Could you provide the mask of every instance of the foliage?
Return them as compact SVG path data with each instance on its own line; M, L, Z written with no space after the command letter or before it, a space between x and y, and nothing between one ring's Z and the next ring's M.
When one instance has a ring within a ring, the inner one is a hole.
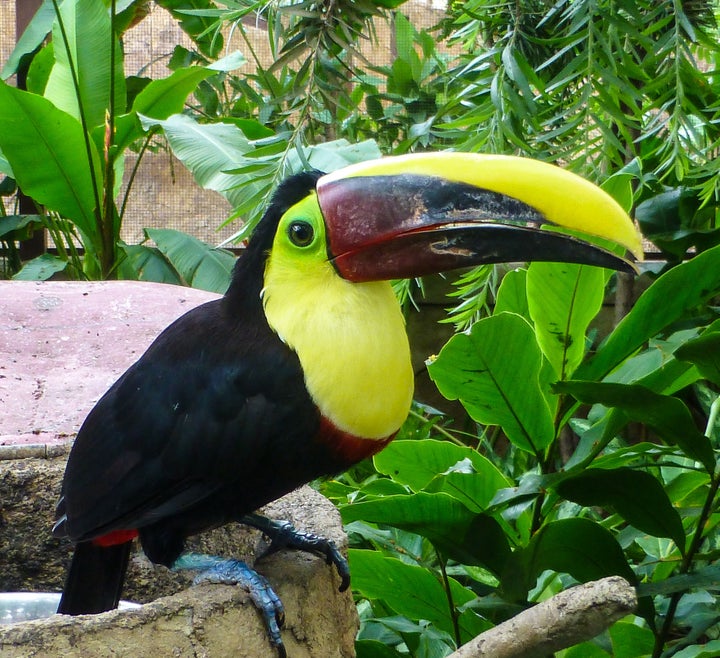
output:
M234 125L247 142L234 196L251 179L250 190L233 214L246 220L233 238L245 238L257 221L259 209L279 179L309 162L303 154L309 145L341 139L355 144L371 138L383 152L404 152L424 147L523 153L564 164L591 179L600 180L626 166L633 172L638 221L671 262L678 262L690 248L708 249L720 239L716 226L718 170L717 79L711 74L718 58L712 2L657 3L652 0L546 3L535 0L505 4L487 0L453 3L435 33L416 28L401 12L404 0L320 3L307 0L268 3L263 0L164 0L158 4L172 13L196 45L194 51L178 46L167 64L174 72L194 70L188 103L198 123ZM96 12L73 12L78 0L67 4L70 60L64 48L45 47L34 60L30 77L31 91L48 96L62 111L87 106L86 127L71 132L84 143L84 170L72 173L80 183L81 206L71 208L76 216L52 215L46 218L62 260L74 262L76 273L106 276L123 252L116 244L125 203L111 208L125 147L148 136L148 122L139 130L137 114L163 120L184 108L182 103L160 113L132 105L135 96L149 80L120 76L122 52L109 44L143 15L143 2L118 1L118 14L110 21L94 0L85 0ZM2 71L6 78L38 47L54 23L54 42L65 44L52 0L47 0ZM238 57L223 66L214 64L229 33L241 34L253 71L236 75L231 69L246 61ZM392 32L392 62L377 65L368 59L377 21L388 19ZM274 63L267 67L257 53L245 26L254 15L266 26ZM484 281L463 288L464 313L473 318L473 299L482 307ZM103 102L110 109L109 126L119 125L112 144L105 154ZM81 264L72 247L79 238L90 257ZM87 89L104 90L93 95L72 87L72 69ZM77 48L77 31L94 35ZM12 174L7 154L0 162L3 172ZM84 140L82 132L93 131L93 140ZM215 74L199 74L209 65ZM113 84L112 106L108 90Z
M358 38L384 8L396 6L400 2L339 3L336 16L313 11L292 7L280 12L293 18L287 26L274 14L271 23L281 32L273 36L279 62L266 72L256 58L256 72L241 78L228 73L246 62L237 52L217 61L224 39L218 29L224 21L236 22L263 3L228 3L229 9L221 13L211 1L165 0L159 3L176 17L198 48L193 53L178 46L168 64L173 73L161 81L122 75L121 32L142 15L143 2L120 2L108 11L96 0L70 0L56 16L55 0L46 0L3 69L3 77L10 76L32 56L26 92L0 83L0 117L8 128L0 133L0 171L17 179L24 193L34 199L40 214L20 234L5 220L0 237L14 255L16 241L27 236L30 229L48 229L58 255L46 255L16 276L23 278L48 277L64 269L70 277L104 278L113 276L146 278L151 271L163 281L176 280L172 261L139 271L131 265L156 260L163 252L148 246L121 244L120 229L139 159L119 200L125 150L131 146L142 158L160 131L176 155L193 171L199 184L222 193L235 208L234 217L243 216L244 224L232 239L245 238L254 227L275 184L288 173L312 166L328 170L381 155L373 141L327 140L326 134L318 145L318 126L325 130L354 104L333 81L346 72L346 56L362 56L344 40ZM195 116L180 114L193 92ZM299 71L292 71L283 64L307 56ZM54 40L39 49L49 29ZM223 291L227 282L215 281L214 290ZM17 271L20 265L15 254L9 261ZM208 250L197 245L197 258Z
M719 57L712 3L657 3L653 0L545 3L534 0L507 4L486 0L453 3L434 34L414 26L402 13L402 1L320 3L304 0L269 3L257 0L226 0L175 9L180 14L205 21L205 40L229 30L242 35L254 71L240 75L229 73L202 80L192 108L199 123L233 123L248 140L242 164L235 169L238 190L250 182L258 195L248 195L232 215L246 220L233 238L245 238L258 219L258 210L280 178L308 163L304 153L308 146L341 139L357 144L371 138L383 153L433 148L520 153L563 164L597 183L615 174L631 193L643 231L672 263L679 262L690 249L703 250L719 243L716 153L719 149L717 76L712 73ZM479 277L461 287L458 322L470 321L486 302L488 279ZM392 61L380 65L369 62L367 44L374 37L374 24L385 16L391 31ZM252 15L265 22L274 63L268 67L256 53L245 23ZM178 47L169 66L210 61L200 46L194 53Z
M267 199L280 178L307 167L330 171L356 162L382 156L376 144L370 140L354 144L343 139L312 145L292 147L287 133L251 140L246 137L247 125L240 128L237 124L225 122L201 123L191 116L176 114L164 120L141 117L143 125L148 129L161 128L174 154L193 174L197 183L208 189L213 189L225 197L234 208L233 218L243 214L245 222L234 237L246 237L254 228L261 216L264 206L258 199Z
M638 585L641 618L619 629L578 655L659 655L717 637L720 620L717 615L718 569L712 565L718 546L717 490L720 485L718 410L720 324L715 313L693 316L692 311L720 292L720 247L715 247L659 277L606 339L578 358L558 357L557 347L586 343L589 324L599 309L593 298L605 287L601 270L588 279L588 266L535 264L507 275L500 287L495 311L449 341L427 369L444 396L458 400L483 432L498 427L507 443L504 455L485 450L483 438L474 449L449 426L408 424L401 437L374 458L374 473L356 482L332 481L323 488L338 504L352 538L351 565L363 615L358 654L370 656L378 639L393 648L383 655L445 655L488 625L496 623L572 584L617 574ZM645 435L639 442L625 431L632 423L642 423ZM566 328L551 343L542 337L548 326ZM567 436L576 435L568 460L560 457ZM395 594L411 578L413 596L408 600ZM628 632L643 651L627 653ZM564 297L568 287L579 290L570 303ZM435 589L442 585L445 596L440 600Z
M23 55L37 50L27 73L27 91L0 82L0 143L2 172L16 180L23 191L37 205L39 215L15 216L22 229L47 228L58 254L41 256L41 261L28 263L18 274L19 278L43 278L67 268L70 277L105 278L113 275L124 253L120 246L120 226L132 182L127 186L121 203L116 202L122 177L125 151L132 143L143 139L142 154L153 134L142 127L139 115L163 119L180 111L189 95L199 82L238 62L233 56L210 67L183 67L162 80L125 80L119 36L123 17L114 13L115 1L110 10L96 0L68 0L60 8L55 0L45 1L3 72L4 78L15 72ZM0 235L18 239L17 227L4 219ZM52 31L53 40L45 46L40 45L48 29ZM80 256L78 245L82 245L84 256Z

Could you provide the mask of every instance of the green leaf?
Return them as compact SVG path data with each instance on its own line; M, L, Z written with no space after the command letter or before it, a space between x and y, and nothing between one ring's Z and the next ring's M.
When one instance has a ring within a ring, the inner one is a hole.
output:
M503 312L507 312L516 314L530 321L530 312L528 306L527 292L526 288L528 271L525 269L517 269L506 273L503 277L496 296L496 300L493 314L499 314Z
M362 495L375 497L379 496L398 495L405 495L409 492L406 487L395 481L387 478L376 478L362 484ZM357 493L357 489L352 489L349 495L345 496L346 502L353 499Z
M371 600L381 600L398 614L417 620L423 619L432 622L437 628L454 635L452 618L448 606L448 600L440 580L435 574L428 569L418 566L406 564L395 558L385 557L378 552L372 551L351 549L348 554L354 590L362 596ZM472 600L476 597L470 590L463 587L451 577L449 583L454 603L459 608ZM464 614L459 620L464 643L475 636L477 628Z
M491 462L487 461L478 468L476 459L468 459L459 462L446 472L438 474L426 488L427 492L444 492L461 502L472 511L479 512L487 510L498 491L511 485Z
M701 253L690 260L671 269L654 282L640 297L628 315L620 322L597 352L596 356L577 370L573 377L590 381L601 379L620 363L662 330L687 315L690 311L718 293L720 289L720 245Z
M668 496L673 503L679 507L688 507L691 500L697 495L702 496L706 495L709 479L708 474L702 471L689 470L685 470L672 479L667 485L666 489Z
M642 385L658 393L671 394L690 385L701 378L699 371L689 363L678 360L674 354L677 349L689 341L697 338L700 332L697 328L679 330L663 339L654 339L649 341L647 349L627 359L613 372L604 379L609 382ZM705 329L710 332L720 329L720 321L716 321Z
M55 274L63 271L68 264L67 260L51 254L45 253L27 262L19 272L13 276L13 280L40 281L44 281L49 279Z
M697 190L684 187L676 187L662 192L638 204L635 215L643 234L663 251L672 255L675 260L681 260L691 247L695 246L701 251L717 244L720 237L720 231L713 230L714 226L709 219L714 216L714 211L709 207L703 209ZM703 214L707 218L703 221Z
M613 649L613 658L637 658L641 656L648 656L652 654L655 638L653 633L649 628L640 626L631 622L621 620L610 627L609 632Z
M232 269L236 258L229 252L214 248L187 234L171 229L148 229L144 230L148 237L155 242L159 251L163 253L173 267L187 284L193 287L223 294L228 286Z
M399 658L400 654L382 642L375 640L363 639L365 640L356 640L355 644L356 656L358 658Z
M93 237L96 233L94 213L95 198L82 128L76 119L57 108L46 99L0 83L0 125L4 126L0 134L0 147L13 168L19 185L25 193L38 203L58 212L65 217L73 220L84 235ZM102 180L97 153L92 143L90 145L96 180Z
M376 469L417 492L429 486L436 480L442 483L439 490L443 490L457 498L471 509L478 511L487 507L497 491L512 484L487 458L470 448L456 445L447 441L427 439L421 441L405 440L395 440L373 458ZM456 467L467 462L469 466L461 471Z
M340 139L309 146L305 150L305 155L310 166L325 172L331 172L359 162L381 158L382 154L376 141L372 139L368 139L358 142L350 142L345 139ZM297 149L288 153L288 160L291 171L300 171L305 168L297 154Z
M217 191L227 198L234 207L249 199L260 199L258 185L253 179L253 175L241 176L224 173L244 162L246 153L252 150L252 145L237 126L227 123L200 124L189 116L176 114L164 120L140 115L141 122L146 130L155 125L162 128L173 150L174 155L189 169L200 186Z
M569 574L582 583L613 575L620 575L633 584L636 580L620 546L610 532L597 523L584 518L568 518L546 524L533 537L526 548L515 551L507 563L506 571L501 581L501 588L511 600L523 600L543 571L548 570Z
M0 77L4 80L15 74L22 57L31 53L41 45L52 28L55 12L52 0L44 0L18 40L15 47L5 63L0 73Z
M136 96L130 113L118 117L116 121L116 131L115 144L122 149L141 136L143 131L137 115L142 115L156 119L163 120L182 111L187 98L197 87L202 80L218 73L208 68L195 66L178 69L166 78L150 81Z
M241 52L236 50L229 53L223 57L214 61L207 65L207 68L216 72L229 72L237 69L247 64L247 60Z
M371 119L378 121L384 119L384 108L378 95L367 95L365 98L365 104L367 113Z
M686 406L680 399L670 396L658 394L641 385L628 385L600 382L569 381L557 383L554 388L558 392L569 394L585 404L598 404L619 409L630 419L644 423L653 429L666 443L677 446L687 455L703 464L710 474L714 472L715 462L713 451L709 440L695 425L692 415Z
M344 523L360 520L373 523L385 524L418 534L430 540L445 556L464 564L485 566L496 574L500 573L510 552L508 541L499 523L490 516L472 512L456 499L444 493L419 493L410 495L389 496L378 499L360 502L344 506L341 511Z
M120 248L125 252L126 257L119 266L119 273L121 278L178 285L182 285L183 281L159 249L142 245L133 245L121 244Z
M138 113L154 119L166 119L174 114L180 113L184 108L184 104L187 98L202 80L217 74L217 71L202 67L186 67L175 71L166 78L152 81L136 96L132 109Z
M705 332L699 337L693 340L687 342L675 351L675 356L682 361L689 362L696 365L702 376L716 384L720 384L720 332Z
M224 117L224 122L236 125L249 140L259 140L275 136L275 131L254 119L235 117Z
M409 0L373 0L373 4L382 7L389 9L396 9L401 5L407 2Z
M674 658L716 658L720 653L720 640L714 639L702 645L696 645L688 646L678 652L673 654Z
M14 173L11 166L9 162L0 148L0 173L4 173L7 177L3 183L5 183L10 177L14 182Z
M611 658L610 654L591 642L585 642L571 647L562 653L562 658Z
M32 215L0 215L0 239L9 240L24 240L31 236L36 229L44 228L45 224L43 216L31 214Z
M26 81L26 90L39 95L43 95L51 72L55 64L54 45L51 41L34 56L28 70Z
M17 183L10 173L0 181L0 196L12 196L17 190ZM9 165L0 151L0 173L4 173L3 167L7 166L9 169Z
M609 382L641 385L659 394L672 395L696 382L701 376L696 367L674 358L673 352L680 345L687 341L687 335L697 336L696 330L685 330L671 335L666 340L651 340L648 349L623 362L621 366L608 376L605 381ZM620 432L627 422L627 416L619 409L615 409L605 415L588 431L584 433L578 446L573 455L567 463L565 468L570 468L585 460L592 461L594 455L599 454L610 441ZM708 331L714 330L714 324L709 326ZM592 449L592 454L588 454L588 449Z
M518 87L522 92L523 98L529 103L533 97L533 94L526 76L523 70L529 68L520 51L515 49L512 41L503 49L501 58L507 74L510 79L513 80Z
M53 42L56 63L49 76L44 95L59 108L79 119L78 99L71 72L72 67L76 72L80 98L89 129L104 124L106 112L110 106L111 76L114 72L115 107L117 114L125 110L125 82L122 51L119 42L112 36L110 15L105 4L94 0L67 0L61 4L60 11L67 39L66 44L57 19L53 26ZM115 48L115 72L111 70L113 48Z
M638 587L638 597L648 597L661 595L666 596L676 593L694 590L716 590L720 585L720 564L710 564L698 568L691 573L674 575L661 581L641 583Z
M410 22L404 14L399 13L395 15L395 25L397 49L397 56L403 61L410 65L419 59L414 47L414 28Z
M459 399L473 419L485 425L499 425L513 444L522 449L538 454L552 442L554 434L551 412L539 384L542 356L531 327L522 317L509 313L502 313L479 321L473 325L470 334L457 334L445 345L436 360L428 364L428 372L442 394L450 400Z
M611 469L591 468L576 476L562 480L556 487L556 491L565 498L587 507L595 506L615 511L629 523L641 531L657 537L672 538L680 550L684 554L686 537L681 518L659 481L648 472L626 468Z
M642 177L642 162L639 158L635 158L620 170L612 174L605 179L600 186L601 188L616 200L627 213L631 212L634 201L633 185Z
M224 41L222 34L219 30L215 29L216 23L211 17L203 16L202 10L218 11L215 4L209 0L157 0L157 4L167 10L179 23L181 28L193 41L201 52L209 58L215 59L222 50Z
M568 378L580 364L585 354L585 339L587 328L601 308L604 295L605 274L601 268L573 264L536 262L529 266L527 276L527 294L530 314L534 324L538 343L560 380Z

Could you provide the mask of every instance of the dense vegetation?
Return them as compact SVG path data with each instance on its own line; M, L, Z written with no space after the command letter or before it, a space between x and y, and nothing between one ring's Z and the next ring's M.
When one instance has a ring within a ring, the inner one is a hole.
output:
M449 318L458 331L427 367L442 395L463 405L462 418L418 405L396 442L369 463L319 487L339 506L351 538L351 568L362 624L357 645L360 658L443 656L481 631L574 583L619 573L638 586L639 613L614 625L606 635L562 653L566 656L708 656L720 654L719 498L720 274L719 186L720 106L718 3L712 0L522 0L506 3L484 0L451 3L432 28L420 29L403 15L403 0L253 2L249 0L159 0L193 39L194 49L175 48L163 80L124 75L121 43L123 33L141 14L143 2L87 0L46 1L3 70L3 79L18 70L27 71L27 92L0 82L0 172L4 173L0 226L5 272L18 278L46 278L57 272L88 279L118 276L185 283L222 290L233 257L179 232L147 228L152 244L128 245L118 239L130 186L119 188L125 152L145 153L162 139L203 186L216 190L232 202L240 239L250 231L277 179L307 165L328 170L382 154L441 149L523 154L561 164L601 184L632 213L657 252L658 264L645 267L643 294L618 325L601 335L595 322L608 291L627 292L628 282L591 267L537 264L499 276L491 267L466 273L456 282ZM263 17L275 63L263 67L248 37L240 53L225 54L224 39L231 31L247 38L244 17ZM28 263L19 262L17 244L40 226L49 231L55 250ZM392 60L381 65L369 62L375 29L391 29ZM15 214L10 195L16 182L39 206L36 214ZM419 296L417 282L397 285L404 300Z

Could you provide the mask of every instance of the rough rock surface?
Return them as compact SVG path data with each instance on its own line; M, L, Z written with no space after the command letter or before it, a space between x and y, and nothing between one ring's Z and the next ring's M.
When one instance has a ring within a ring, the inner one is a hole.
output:
M262 620L242 588L208 585L188 588L189 578L152 565L139 550L133 555L123 598L148 604L136 609L74 618L56 615L47 619L0 626L0 656L11 658L37 656L97 657L110 656L144 657L185 656L256 658L276 655L268 643ZM64 458L38 459L0 460L0 496L3 524L0 528L0 590L5 591L60 591L71 549L69 542L52 539L50 532L56 496L64 466ZM286 622L282 637L292 658L349 658L354 656L354 639L358 621L351 594L338 592L339 576L320 558L292 551L285 551L257 560L256 569L268 577L285 605ZM337 511L327 500L307 486L263 508L269 517L289 520L297 527L325 535L345 547L345 538ZM242 558L252 565L268 546L259 532L233 524L191 540L195 550Z

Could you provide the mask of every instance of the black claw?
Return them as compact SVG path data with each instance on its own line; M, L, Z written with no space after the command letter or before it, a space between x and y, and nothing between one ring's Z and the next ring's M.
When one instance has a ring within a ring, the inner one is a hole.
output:
M241 522L259 529L270 538L271 542L266 554L272 553L284 548L289 548L306 551L324 557L328 564L334 564L341 579L340 591L346 591L350 584L350 573L347 561L338 549L332 540L304 531L299 531L286 521L274 521L253 513L242 518Z
M339 591L342 592L346 591L349 587L351 582L350 577L349 566L346 560L343 559L342 564L336 562L336 567L339 575L341 579L341 583L339 587Z

